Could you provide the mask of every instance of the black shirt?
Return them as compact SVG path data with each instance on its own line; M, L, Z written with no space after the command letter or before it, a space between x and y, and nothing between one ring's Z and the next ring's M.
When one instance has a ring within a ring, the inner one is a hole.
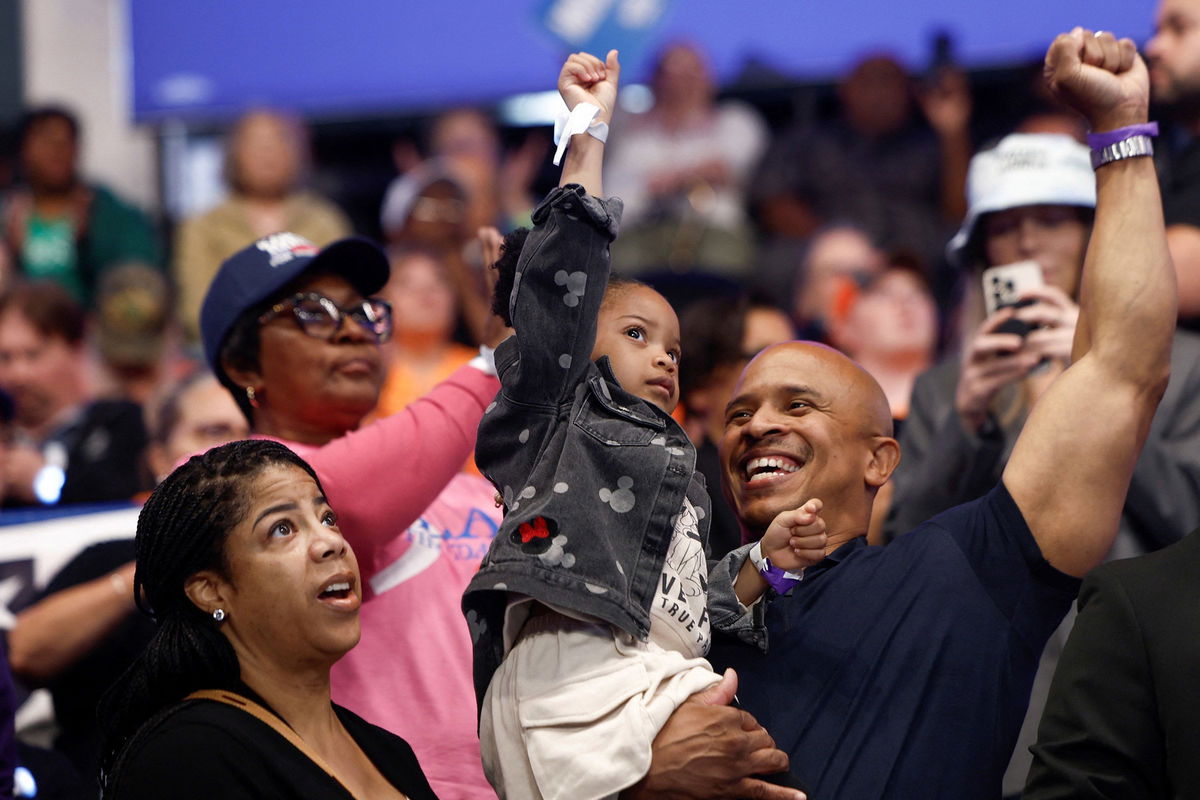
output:
M353 800L349 791L265 723L243 710L211 700L187 701L151 728L140 731L123 757L106 798L110 800L215 800ZM383 776L412 800L436 800L410 746L401 738L367 722L336 704L332 705L343 726ZM262 702L244 687L240 693Z
M1002 484L982 498L947 511L884 548L868 546L862 537L843 545L806 573L790 595L774 600L765 615L771 652L717 640L708 657L719 674L726 666L738 669L740 704L761 722L791 759L790 770L812 785L812 797L844 800L1000 798L1001 780L1023 719L1040 653L1074 599L1080 581L1055 570L1045 559L1015 503Z
M154 634L155 624L149 617L131 609L125 619L90 651L47 683L53 699L59 731L54 747L68 757L82 776L92 777L96 774L99 745L97 710L101 698L110 686L128 667ZM134 559L134 539L98 543L85 549L54 576L38 600L108 574Z

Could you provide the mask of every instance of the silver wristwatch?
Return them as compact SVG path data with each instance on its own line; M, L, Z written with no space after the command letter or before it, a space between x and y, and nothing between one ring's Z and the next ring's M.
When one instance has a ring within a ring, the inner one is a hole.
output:
M1154 151L1151 137L1146 135L1135 135L1130 137L1102 147L1091 150L1091 161L1094 169L1115 161L1129 158L1145 156L1152 156Z

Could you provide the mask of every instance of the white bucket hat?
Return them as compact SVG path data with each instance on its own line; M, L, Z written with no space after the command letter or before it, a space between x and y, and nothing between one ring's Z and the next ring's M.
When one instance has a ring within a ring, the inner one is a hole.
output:
M960 229L947 245L946 253L952 263L962 264L964 253L979 219L984 214L1029 205L1067 205L1094 208L1096 203L1095 180L1088 147L1063 134L1035 133L1015 133L1005 137L994 147L977 153L971 161L967 179L968 211Z

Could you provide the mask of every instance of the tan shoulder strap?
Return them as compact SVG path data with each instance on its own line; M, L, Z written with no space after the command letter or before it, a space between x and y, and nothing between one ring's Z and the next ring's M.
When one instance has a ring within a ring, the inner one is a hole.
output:
M289 726L277 716L250 699L233 692L222 690L198 690L186 696L185 700L201 699L218 702L241 709L268 725L300 751L347 791L356 800L360 800L339 778L323 759Z

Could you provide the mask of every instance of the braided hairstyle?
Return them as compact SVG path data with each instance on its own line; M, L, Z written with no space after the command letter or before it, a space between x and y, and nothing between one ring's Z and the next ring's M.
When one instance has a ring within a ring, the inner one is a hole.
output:
M312 467L287 447L267 439L231 442L193 457L169 475L154 491L139 514L135 544L136 564L134 594L138 609L156 619L157 631L144 650L104 697L100 706L104 738L101 759L101 784L110 789L122 754L145 723L161 718L189 693L201 689L234 689L241 680L237 653L211 617L193 604L184 591L187 579L205 569L229 577L225 548L230 531L249 513L251 485L256 476L271 466L296 466L320 483Z

